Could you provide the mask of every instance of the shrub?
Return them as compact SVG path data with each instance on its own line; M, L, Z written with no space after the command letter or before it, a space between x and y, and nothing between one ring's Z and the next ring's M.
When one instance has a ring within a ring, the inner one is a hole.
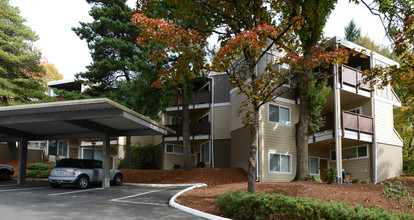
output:
M332 202L329 203L314 199L290 197L278 194L273 194L273 195L261 193L253 194L243 191L234 191L218 197L217 201L219 210L223 212L230 217L238 219L414 219L414 216L405 213L397 212L392 215L384 209L371 206L366 208L360 205L352 206L346 203Z
M331 183L335 181L335 179L337 176L336 170L334 168L330 167L329 169L325 170L326 171L325 180L327 183Z
M48 178L49 176L51 171L49 170L43 170L45 171L41 171L37 177L40 178Z
M412 194L407 186L405 186L401 179L397 178L396 182L391 182L385 181L381 183L385 188L383 191L381 195L387 199L391 199L397 203L397 207L400 212L406 204L406 202L412 202L413 200L411 197Z
M139 144L132 145L131 148L131 168L134 169L141 169L143 164L148 163L153 163L154 161L154 145L148 144L150 145L142 146L138 143ZM120 160L120 165L119 163L118 169L122 169L126 167L125 164L125 158L124 158Z
M32 170L26 173L26 177L36 177L43 171L39 170Z
M27 169L32 170L46 170L48 169L48 165L42 164L44 163L30 163L32 164L27 164Z

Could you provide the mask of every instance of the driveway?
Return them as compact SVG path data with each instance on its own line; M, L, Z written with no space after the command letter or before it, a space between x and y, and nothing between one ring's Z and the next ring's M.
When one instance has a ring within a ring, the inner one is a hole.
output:
M168 204L169 199L174 195L187 187L153 187L129 186L125 185L119 186L114 186L107 189L103 189L99 186L92 187L85 190L80 190L71 186L64 186L58 189L51 188L47 182L27 182L27 184L21 186L15 185L16 181L4 181L0 183L0 207L1 219L104 219L199 219L199 218L171 207Z

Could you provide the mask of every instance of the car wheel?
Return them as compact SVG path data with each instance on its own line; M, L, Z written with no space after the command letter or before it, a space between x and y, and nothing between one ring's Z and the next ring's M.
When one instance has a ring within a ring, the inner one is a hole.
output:
M9 178L9 173L6 171L0 171L0 180L3 181L10 179Z
M89 180L87 176L83 176L79 177L79 178L77 182L77 187L81 189L83 189L87 188L89 184Z
M57 183L50 183L51 187L54 188L60 188L62 185L63 184Z
M116 175L115 176L113 181L114 185L121 185L122 183L122 175L118 174Z

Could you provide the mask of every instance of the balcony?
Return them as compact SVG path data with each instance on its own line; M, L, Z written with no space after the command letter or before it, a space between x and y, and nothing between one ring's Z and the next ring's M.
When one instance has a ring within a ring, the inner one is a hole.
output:
M369 142L373 142L373 136L374 132L373 127L373 118L368 116L358 114L346 111L342 111L341 119L342 123L342 129L339 134L344 138L352 139L357 140ZM334 125L335 121L333 112L324 115L326 122L324 126L320 128L318 132L313 136L310 137L308 143L314 143L320 141L327 140L335 137L334 129Z
M371 91L369 83L363 83L363 71L344 65L342 65L340 79L340 84L342 89L369 97L371 97Z
M210 103L211 97L211 92L209 91L204 91L200 92L193 92L193 94L189 104L195 105L198 104ZM174 98L174 101L173 106L179 106L183 104L183 100L184 98L182 94L178 95L177 94Z
M210 122L205 122L207 123L196 123L190 124L190 139L194 140L199 139L208 139L210 135L211 131L211 126ZM165 125L168 127L176 131L176 134L172 134L164 135L164 139L168 138L168 140L172 140L171 137L176 139L178 140L182 140L183 132L183 126L181 125Z

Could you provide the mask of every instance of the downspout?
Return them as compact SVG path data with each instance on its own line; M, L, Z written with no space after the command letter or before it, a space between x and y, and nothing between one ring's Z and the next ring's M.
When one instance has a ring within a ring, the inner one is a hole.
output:
M257 129L256 136L256 182L259 182L260 181L259 174L259 135L260 129ZM256 76L258 74L257 71L257 64L255 67L255 72ZM259 110L259 119L260 117L260 108ZM259 121L260 123L260 120Z
M216 167L215 166L214 153L214 100L215 94L214 92L215 88L214 79L212 76L208 76L209 79L211 79L211 99L211 119L210 121L211 125L211 138L210 136L211 142L211 148L212 168Z
M377 123L375 122L377 117L376 116L376 110L375 112L376 106L376 87L374 87L374 90L372 96L372 111L374 123L373 124L373 129L374 133L373 137L374 141L373 146L374 144L374 176L373 181L375 185L377 182L378 177L377 160L378 153L377 148L378 150L377 140L376 125ZM372 51L370 54L370 67L371 69L374 65L374 57L373 59L374 54Z
M334 120L335 125L334 129L335 135L335 141L336 161L336 166L338 182L341 181L341 177L342 171L340 164L341 153L341 150L339 146L339 124L338 105L339 100L338 99L338 87L337 89L338 81L338 66L339 65L335 64L334 69L334 86L333 84L334 90L334 108L335 122Z

